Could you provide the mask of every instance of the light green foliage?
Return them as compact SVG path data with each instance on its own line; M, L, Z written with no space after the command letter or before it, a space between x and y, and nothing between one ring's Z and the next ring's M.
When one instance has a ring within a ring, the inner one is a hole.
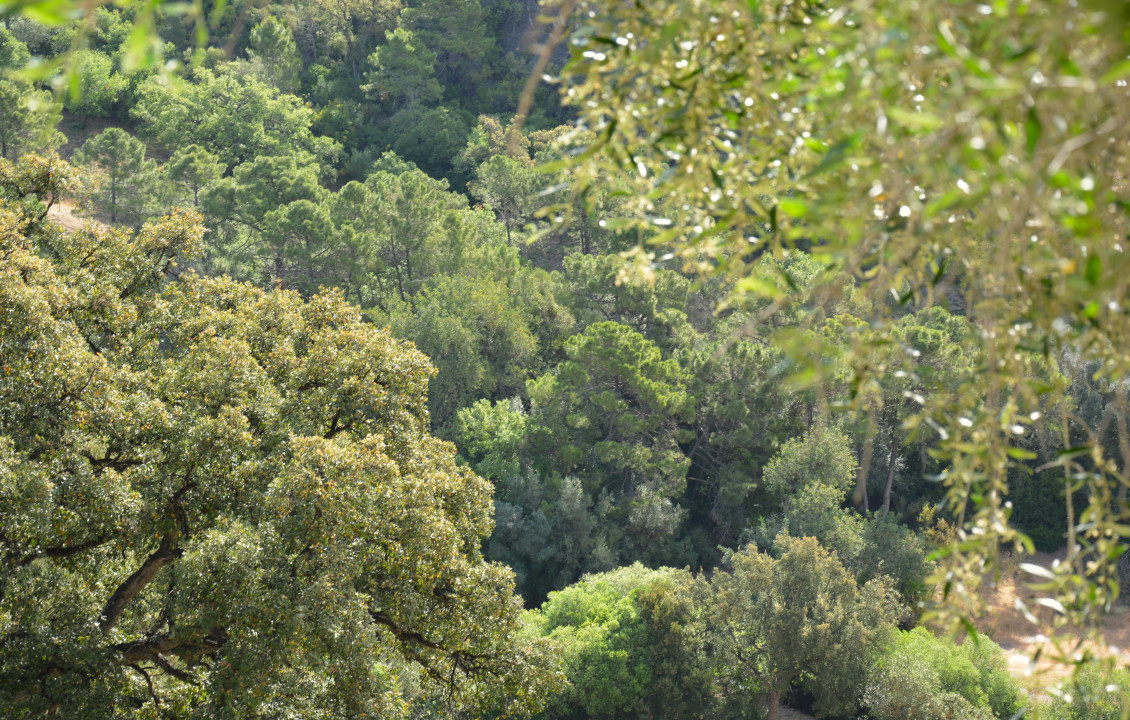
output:
M554 718L588 717L593 718L647 717L668 720L705 717L710 709L712 684L701 659L701 632L696 621L690 573L666 568L650 570L636 564L599 575L589 575L568 589L552 593L532 622L538 630L562 645L566 669L572 687L557 699L546 714Z
M194 207L199 205L199 194L201 189L220 178L225 168L216 156L198 145L188 145L177 149L165 166L165 170L170 180L182 186L192 193L192 203Z
M527 164L504 155L495 155L475 169L475 178L468 187L472 195L494 211L506 228L508 242L514 242L514 234L533 220L533 213L541 207L542 201L536 196L545 184L545 177Z
M732 691L769 697L769 720L775 720L781 696L796 682L814 695L817 715L836 715L854 710L864 674L889 629L886 606L880 587L870 584L861 589L839 561L812 538L798 539L782 536L777 540L778 560L752 546L726 556L733 572L717 572L712 579L707 623L716 655L717 667Z
M99 182L93 196L96 208L113 223L136 223L145 218L154 205L154 196L160 196L164 179L155 161L146 158L147 149L144 143L120 128L110 128L85 142L76 152L73 159L76 164L90 169L90 176Z
M299 87L299 80L302 69L302 61L298 54L293 35L289 27L279 19L269 16L252 29L248 54L257 75L264 83L276 87L284 93L294 93Z
M1125 702L1130 693L1130 671L1124 669L1112 670L1102 667L1089 667L1079 672L1064 689L1064 694L1053 697L1046 705L1037 707L1037 716L1041 720L1121 720L1125 715Z
M26 67L32 57L25 43L21 41L6 27L0 27L0 68L7 70L20 70Z
M425 394L432 368L421 354L369 323L336 292L304 300L294 292L265 292L227 278L208 279L177 271L178 260L201 252L203 228L192 211L178 211L134 233L91 226L72 234L43 222L43 204L78 181L63 163L29 156L18 167L0 159L0 236L5 264L0 273L0 549L0 713L7 717L111 718L194 717L403 717L409 713L402 676L417 674L428 687L448 687L452 711L487 704L502 715L534 709L558 679L543 642L518 639L520 608L509 569L484 561L479 550L491 527L490 485L455 462L453 447L429 436Z
M433 75L436 53L428 49L409 30L398 28L387 34L386 42L372 53L368 60L371 70L365 77L367 84L360 87L369 98L379 103L389 114L403 108L414 108L420 105L430 106L438 102L443 94L443 88Z
M96 117L106 117L115 114L119 102L123 94L129 86L129 79L115 71L113 60L104 53L92 50L83 50L71 55L72 67L70 71L75 73L78 79L77 88L63 95L64 106L67 110Z
M527 417L518 398L493 403L485 398L458 411L455 426L456 442L463 455L469 459L476 472L488 480L496 481L520 474L519 449L525 440L527 431Z
M752 536L762 548L772 549L781 533L796 537L812 537L834 553L861 585L873 579L887 579L911 608L923 599L926 578L934 566L926 560L926 549L921 539L891 516L865 516L843 507L857 468L847 437L836 429L817 427L806 438L787 441L765 470L764 482L779 504L780 511L759 518Z
M935 442L935 455L947 465L948 505L973 542L945 559L952 587L975 588L1001 543L1024 542L1008 526L1007 494L1015 461L1032 459L1016 442L1048 406L1070 412L1065 383L1034 378L1032 357L1046 362L1075 349L1110 378L1127 374L1130 325L1124 304L1130 257L1119 242L1128 232L1126 127L1130 127L1123 9L1106 2L1071 6L1045 0L971 8L965 4L874 2L768 4L735 0L663 0L640 4L592 0L576 7L578 50L562 77L562 96L578 108L580 123L599 136L592 150L569 161L580 188L612 183L627 190L626 214L648 244L636 253L643 273L668 252L681 267L733 277L737 296L752 294L778 308L837 297L852 287L875 309L843 351L840 372L857 388L883 375L872 362L877 350L899 343L896 319L908 311L944 301L953 287L977 330L966 336L974 369L950 385L932 382L905 420ZM1087 508L1066 507L1069 548L1105 558L1081 583L1083 561L1061 564L1054 588L1072 621L1090 627L1111 596L1127 502L1112 502L1127 470L1094 444L1077 455L1062 457L1064 484L1087 490ZM782 289L757 281L755 268L784 249L811 250L829 270L808 290ZM816 386L823 380L826 356L803 332L779 338L797 362L796 379ZM1088 438L1093 429L1073 417L1064 437ZM968 596L946 606L963 612L978 600ZM866 411L868 393L852 398Z
M528 391L533 405L532 420L538 427L535 454L560 474L578 474L590 492L606 489L634 507L660 509L684 490L688 462L677 444L682 436L681 425L693 421L693 399L687 394L685 373L674 360L664 360L657 346L632 329L614 322L598 322L565 342L567 359L549 373L529 383ZM674 509L668 508L659 524L639 526L640 531L662 535L673 532ZM645 513L639 520L660 519Z
M391 327L396 336L411 340L435 363L438 373L431 383L429 395L433 428L444 429L455 420L455 413L480 398L497 399L510 397L524 390L529 371L537 354L537 342L527 325L522 308L518 306L505 283L481 277L474 278L465 276L438 276L414 299L412 307L403 306L391 316Z
M864 703L875 720L898 720L909 717L936 720L955 718L1011 720L1026 704L1026 695L1009 673L1003 651L988 638L968 639L959 646L948 638L934 636L923 627L895 636L869 674L864 695Z
M787 441L765 467L762 482L767 491L777 498L784 500L799 493L814 485L825 486L839 493L841 497L855 481L858 465L849 440L843 433L833 428L826 428L818 426L801 438L794 438Z
M131 113L144 133L171 151L189 143L199 145L216 155L228 167L263 157L303 153L310 159L320 162L332 160L341 146L331 139L314 135L310 129L314 113L296 96L282 94L251 76L238 74L226 66L215 72L203 68L195 71L191 81L174 89L151 80L141 88L139 100Z
M200 193L201 206L216 232L217 253L209 260L218 268L260 281L282 283L309 295L323 286L340 288L363 307L390 310L401 303L409 305L428 279L442 273L457 273L466 264L484 273L509 267L509 261L491 250L502 245L502 230L486 212L470 210L464 197L450 192L445 181L432 179L420 171L402 166L371 174L364 183L353 181L332 194L318 184L317 167L292 156L262 157L237 167L232 177L213 182Z

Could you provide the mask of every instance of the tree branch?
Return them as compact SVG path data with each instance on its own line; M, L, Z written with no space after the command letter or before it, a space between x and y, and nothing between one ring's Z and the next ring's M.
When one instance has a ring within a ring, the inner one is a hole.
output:
M103 538L78 545L54 548L50 548L26 555L20 562L20 566L25 566L41 558L63 558L78 554L95 548L107 542L109 538Z
M172 537L166 534L157 550L149 556L139 569L120 585L107 602L103 610L98 625L103 632L107 633L113 628L128 605L153 579L162 568L180 558L184 551L172 546Z

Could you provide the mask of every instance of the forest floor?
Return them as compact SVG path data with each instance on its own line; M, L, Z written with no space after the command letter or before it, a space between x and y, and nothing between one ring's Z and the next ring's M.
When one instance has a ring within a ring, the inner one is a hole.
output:
M80 229L87 223L102 224L98 221L87 217L82 217L76 214L76 208L74 204L68 201L57 201L50 209L48 215L51 220L64 228L72 231Z
M1026 586L1027 582L1036 579L1019 569L1020 561L1050 568L1052 564L1064 556L1060 553L1037 553L1019 560L1005 561L1006 570L995 585L983 590L987 605L985 614L976 624L977 629L1002 647L1007 656L1010 670L1030 692L1040 694L1069 675L1073 666L1042 657L1033 664L1032 659L1040 648L1039 628L1031 624L1014 605L1017 598L1024 601L1040 621L1042 628L1050 625L1053 611L1036 606L1034 600L1040 595ZM1105 617L1102 632L1106 647L1098 647L1092 642L1083 643L1080 650L1089 649L1103 656L1115 655L1120 665L1130 663L1130 608L1119 606L1117 611ZM1073 637L1065 631L1063 637Z

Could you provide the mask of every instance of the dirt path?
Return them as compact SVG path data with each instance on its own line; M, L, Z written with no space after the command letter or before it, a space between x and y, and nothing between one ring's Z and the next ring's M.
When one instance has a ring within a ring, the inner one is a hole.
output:
M54 222L66 229L73 231L81 229L85 226L91 224L104 228L108 227L105 223L93 218L79 215L73 202L66 200L59 200L51 207L47 216Z
M1024 583L1035 579L1017 569L1003 575L995 588L986 589L987 613L976 623L977 629L1002 647L1006 654L1010 672L1032 692L1040 694L1071 674L1072 666L1042 657L1034 664L1031 660L1041 646L1042 639L1038 635L1041 629L1050 626L1052 618L1050 610L1038 608L1034 601L1038 594L1028 589ZM1097 648L1090 644L1084 646L1106 656L1114 655L1122 665L1130 662L1130 612L1119 612L1106 616L1102 632L1107 648ZM1024 556L1023 561L1048 568L1063 556L1058 554L1038 553L1033 556ZM1018 597L1030 607L1040 622L1039 626L1030 623L1014 605ZM1054 650L1049 646L1044 652L1050 653Z

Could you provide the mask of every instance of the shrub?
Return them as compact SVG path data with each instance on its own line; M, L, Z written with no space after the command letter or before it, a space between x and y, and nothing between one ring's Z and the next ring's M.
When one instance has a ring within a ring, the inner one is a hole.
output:
M1069 683L1063 695L1055 698L1039 713L1040 720L1121 720L1123 716L1124 701L1130 694L1130 670L1125 669L1112 671L1092 665L1080 671L1073 681Z
M1004 655L999 647L986 637L958 645L948 638L936 637L923 627L899 634L870 672L864 694L864 702L874 720L900 720L911 717L921 720L942 720L996 718L1007 720L1023 708L1024 695L1015 681L1009 676Z

